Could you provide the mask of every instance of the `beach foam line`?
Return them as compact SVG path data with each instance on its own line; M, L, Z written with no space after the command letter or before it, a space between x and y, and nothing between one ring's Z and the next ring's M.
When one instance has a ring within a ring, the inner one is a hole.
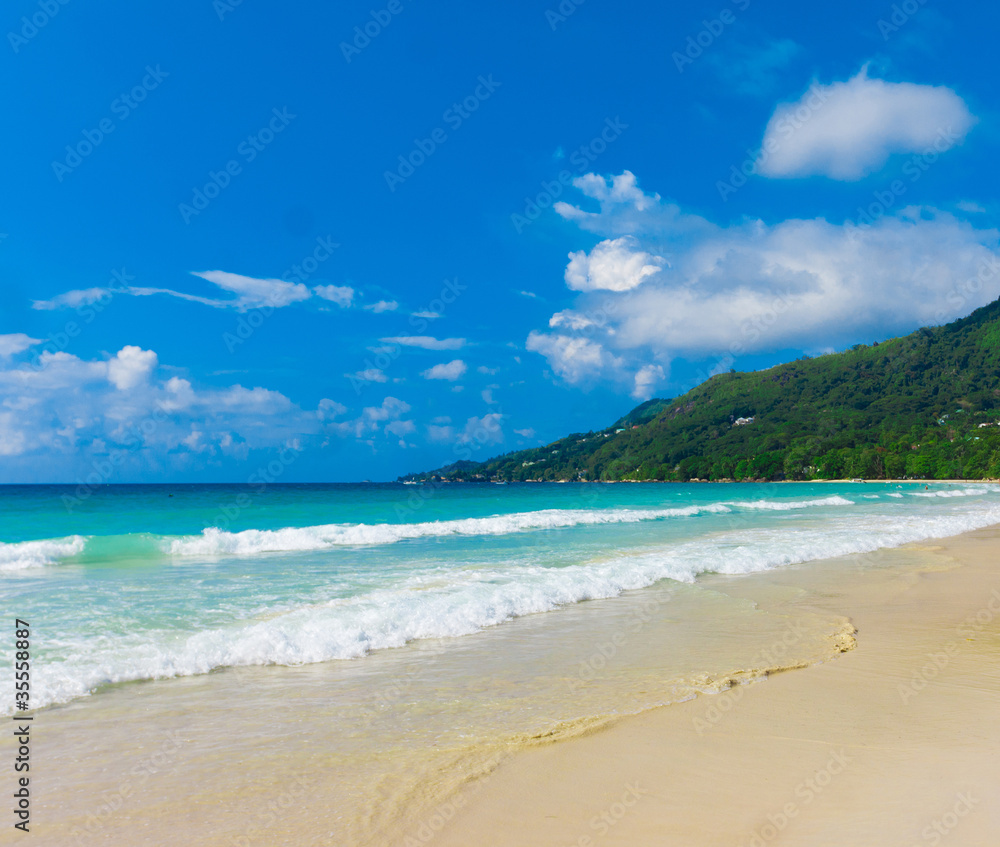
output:
M51 539L11 543L0 542L0 572L12 572L54 565L65 559L78 555L85 549L86 539L81 536L72 536L60 539Z
M546 612L583 601L615 597L626 591L644 589L664 579L692 583L703 573L741 575L828 558L862 554L935 538L946 537L1000 523L1000 504L984 504L983 508L944 515L843 515L829 519L824 526L792 531L782 528L742 530L631 555L617 554L601 560L564 567L548 567L514 559L500 566L457 568L443 575L439 570L414 573L394 584L351 597L313 604L197 632L165 631L130 632L107 638L98 646L86 638L67 645L61 658L39 666L36 695L39 706L68 701L110 683L203 674L219 668L259 665L296 665L335 660L358 659L378 650L401 647L415 640L465 636L525 615Z
M226 555L249 556L264 553L322 550L340 546L365 546L389 544L404 540L430 537L506 535L517 532L566 528L578 526L632 523L705 514L719 514L742 510L767 511L782 511L829 506L851 506L854 501L839 496L793 501L764 500L722 502L661 509L544 510L486 517L415 523L391 524L337 524L264 530L251 529L233 533L209 527L199 535L176 538L165 543L165 550L174 556L213 556Z

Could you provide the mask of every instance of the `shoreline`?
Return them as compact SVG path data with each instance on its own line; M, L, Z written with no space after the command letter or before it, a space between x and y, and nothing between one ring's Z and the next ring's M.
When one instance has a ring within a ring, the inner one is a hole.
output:
M860 703L869 688L849 676L837 685L823 683L825 671L851 665L864 653L876 680L893 674L883 663L896 654L919 659L924 645L956 624L939 621L941 610L993 586L1000 615L1000 568L982 564L1000 560L1000 524L961 535L736 575L704 570L693 583L667 580L596 603L580 602L455 639L425 640L369 655L364 662L228 667L190 676L116 683L89 696L39 710L38 784L39 844L131 844L137 831L165 845L177 829L197 835L194 844L270 843L375 845L441 843L569 845L661 843L616 819L614 833L588 830L598 801L618 789L598 781L626 762L641 762L631 780L662 799L679 793L675 785L657 786L665 762L695 783L706 759L721 768L684 807L714 810L700 825L710 829L723 807L709 785L739 795L745 788L725 782L730 772L743 772L745 781L776 779L804 759L803 749L787 751L779 739L756 750L765 768L730 758L764 732L775 715L792 722L803 712L829 710L847 690ZM629 797L656 833L675 824L672 807L646 803L642 794ZM512 809L535 809L538 826L503 841L503 824ZM998 712L1000 690L979 691L973 674L962 684L973 693L979 715ZM999 681L1000 636L985 657L987 673ZM751 844L730 837L701 841L685 831L683 844ZM890 621L893 604L913 596L908 616ZM793 705L769 699L790 685ZM743 811L746 821L758 810L749 791ZM740 718L759 702L757 724ZM936 584L928 596L911 593L929 581ZM962 663L945 653L949 673ZM805 749L831 745L816 736ZM266 834L253 828L266 819ZM764 795L758 808L776 801ZM1000 733L987 744L1000 747Z
M685 844L730 846L878 844L882 847L936 844L954 829L956 845L993 845L1000 821L1000 719L1000 529L996 526L928 543L744 577L722 589L733 596L751 598L773 611L809 608L847 616L858 630L856 648L829 661L773 676L761 684L745 685L628 717L591 736L517 754L498 768L435 834L434 845L449 847L472 843L488 847ZM506 826L516 809L517 827Z

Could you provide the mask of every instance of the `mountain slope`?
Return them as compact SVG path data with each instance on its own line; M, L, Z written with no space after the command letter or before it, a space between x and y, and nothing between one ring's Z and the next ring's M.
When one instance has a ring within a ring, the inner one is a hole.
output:
M792 362L758 372L719 374L677 399L647 401L606 430L571 435L547 445L436 473L449 480L623 480L885 478L1000 478L1000 337L1000 299L958 321L871 346L859 345L846 352ZM405 479L428 479L436 474L413 474Z

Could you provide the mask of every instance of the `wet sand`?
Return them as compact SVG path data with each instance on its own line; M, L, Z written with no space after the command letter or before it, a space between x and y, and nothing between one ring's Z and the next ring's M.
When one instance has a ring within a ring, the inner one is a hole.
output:
M592 736L520 754L505 762L426 844L495 847L631 845L845 845L995 845L1000 828L1000 530L990 528L930 545L796 567L728 582L724 591L769 605L804 607L848 616L857 628L857 647L832 661L772 676L766 682L643 713Z

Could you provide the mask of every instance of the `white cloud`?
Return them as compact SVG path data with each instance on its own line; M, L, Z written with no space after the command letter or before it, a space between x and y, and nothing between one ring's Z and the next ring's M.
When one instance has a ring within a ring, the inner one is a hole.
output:
M514 433L522 437L526 438L531 439L535 437L535 430L532 428L526 428L524 429L515 429Z
M455 437L455 432L453 427L448 425L430 424L427 428L428 439L433 442L445 442L454 441Z
M125 391L147 382L158 362L156 353L150 350L143 350L136 346L129 345L122 348L108 364L108 379L119 391Z
M644 401L650 398L655 390L655 386L664 380L665 374L662 366L656 365L645 365L636 372L634 379L634 387L632 393L633 398Z
M413 313L413 317L425 319L429 320L433 320L441 318L443 314L433 311L419 311Z
M349 286L345 286L326 285L324 286L315 286L313 290L316 295L325 300L333 302L338 305L345 308L350 306L353 300L355 293L354 289Z
M76 308L96 302L102 299L110 293L110 289L98 287L88 289L68 291L48 300L37 300L32 302L32 308L39 310L53 310L61 308Z
M666 261L661 257L652 255L638 248L638 241L632 236L624 236L616 239L602 241L593 248L588 256L584 250L568 254L570 261L565 272L565 280L569 288L580 291L606 290L611 291L625 291L638 287L649 277L659 272Z
M345 374L346 378L369 382L384 383L388 381L388 378L382 369L370 368L351 374Z
M962 141L977 121L961 98L951 88L910 83L896 83L869 78L864 67L854 78L824 86L816 84L797 102L780 105L773 114L765 131L758 171L768 177L798 177L822 175L838 180L857 180L881 168L892 153L944 152Z
M385 431L402 439L406 435L412 433L416 430L416 425L411 421L398 420L390 423L384 427Z
M226 291L236 294L238 298L231 304L242 311L263 306L281 307L307 299L313 295L310 289L302 283L292 283L277 279L260 279L214 269L213 271L193 272L193 274L214 284Z
M411 410L410 404L392 396L388 396L383 399L381 406L365 407L357 418L343 423L330 425L332 430L342 436L353 435L358 438L369 438L379 431L381 423L399 421L403 415Z
M232 385L219 388L198 388L181 376L157 379L157 353L128 344L109 359L86 360L65 352L44 352L30 363L6 359L0 369L0 453L10 457L22 457L34 474L42 467L65 478L89 478L100 465L96 479L103 482L126 479L154 468L183 467L193 453L207 457L244 456L249 449L268 449L284 445L304 435L319 434L321 425L316 412L305 412L280 393L263 388Z
M548 331L532 331L526 349L544 355L556 376L574 385L604 378L616 382L639 398L660 389L673 359L714 360L722 368L751 353L795 349L841 348L862 339L877 339L952 320L1000 296L1000 231L979 227L948 212L928 207L907 207L865 226L815 219L794 219L770 223L751 219L723 228L662 202L648 208L639 218L632 203L609 204L600 214L579 223L589 231L619 232L625 220L641 233L633 250L659 255L671 245L672 272L650 275L641 286L625 291L579 292L574 307L553 314Z
M347 412L347 407L326 397L319 402L317 410L317 416L322 420L331 420L344 414Z
M381 338L380 342L406 346L417 347L423 349L436 351L453 350L461 349L467 343L465 338L451 338L439 339L427 336L403 336L401 337L393 337Z
M590 377L598 375L610 367L615 368L620 364L615 358L607 353L601 344L585 337L577 337L560 334L546 334L532 331L527 339L526 348L530 351L539 353L547 358L555 373L570 383L578 383Z
M69 291L47 300L33 301L32 308L39 310L51 310L63 308L77 308L91 304L110 296L120 294L139 297L164 295L220 309L234 308L241 311L264 307L278 308L309 299L313 292L304 284L292 283L277 279L262 279L217 270L192 273L236 297L225 299L211 298L167 288L138 286L123 286L112 289L101 287ZM325 299L336 300L337 295L343 298L346 294L335 294L351 290L332 286L320 287L333 290Z
M431 380L442 380L453 381L458 379L466 373L467 369L466 363L459 358L448 363L444 363L436 365L422 372L421 376L426 379Z
M602 206L627 204L633 206L639 211L644 211L660 200L659 195L647 196L638 186L636 177L631 171L625 170L622 174L616 175L608 179L593 173L583 175L573 180L573 184L586 196L599 201ZM583 213L565 203L561 203L567 213L562 216L569 218L581 217Z
M388 301L382 300L372 304L362 307L366 310L371 311L376 314L391 311L397 311L399 304L395 301Z
M488 413L480 417L472 417L468 418L464 429L457 439L460 443L473 445L479 447L501 444L505 439L502 427L502 413Z
M6 358L22 352L32 346L41 343L41 339L35 339L23 333L16 333L12 334L0 335L0 358Z

